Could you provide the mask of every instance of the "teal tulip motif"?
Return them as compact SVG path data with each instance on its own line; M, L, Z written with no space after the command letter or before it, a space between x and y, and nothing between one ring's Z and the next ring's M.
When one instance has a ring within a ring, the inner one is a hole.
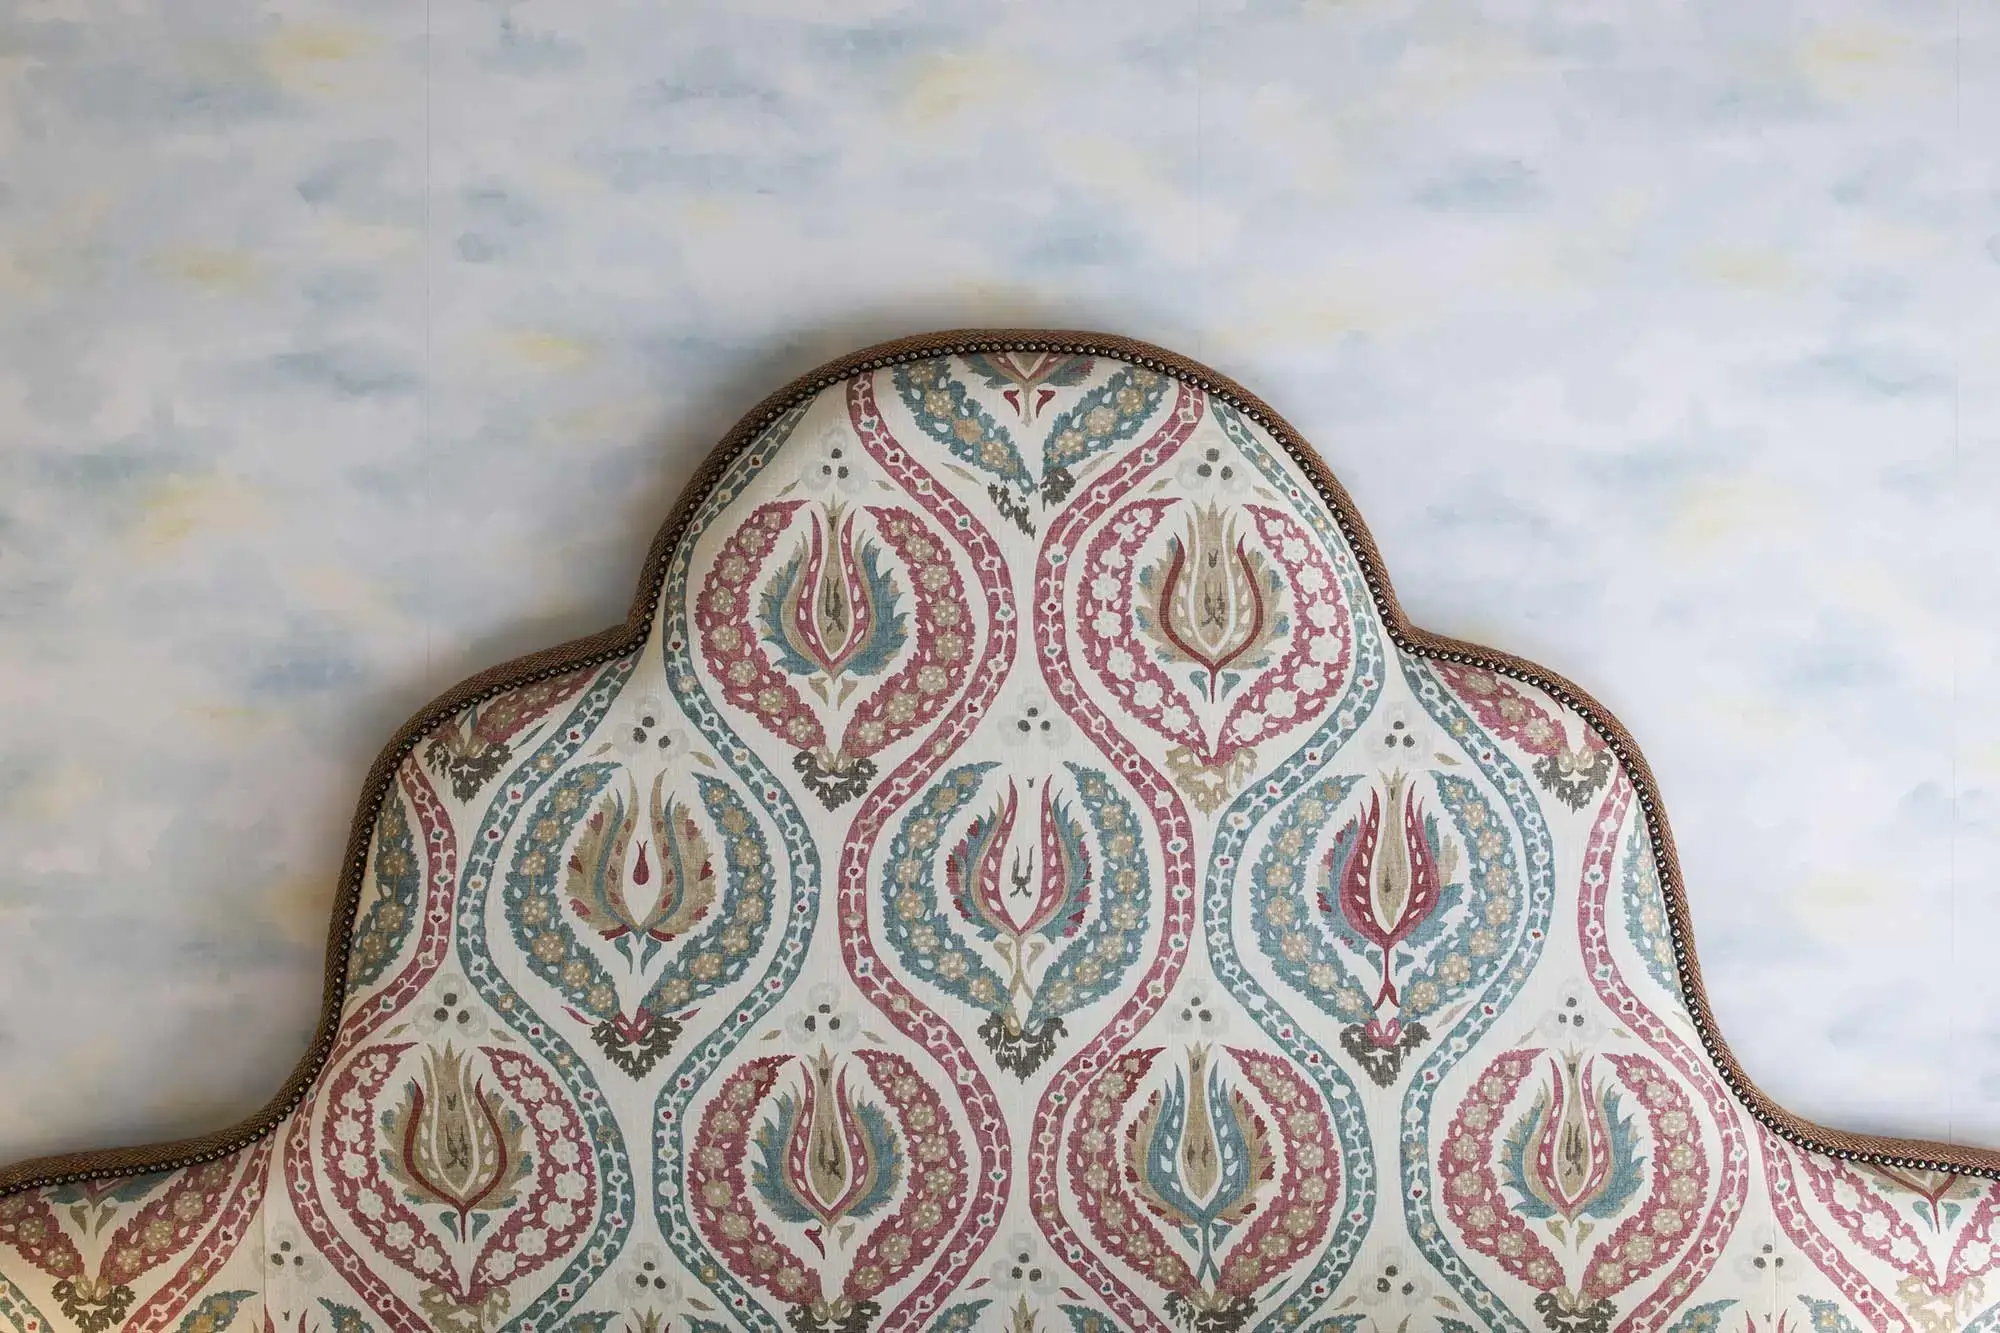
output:
M1210 1062L1210 1048L1198 1044L1187 1051L1185 1072L1177 1071L1170 1087L1156 1091L1129 1131L1126 1161L1139 1196L1162 1221L1177 1229L1199 1250L1196 1282L1211 1284L1221 1275L1216 1255L1218 1242L1254 1208L1259 1190L1272 1179L1273 1156L1264 1124L1246 1097L1228 1083Z

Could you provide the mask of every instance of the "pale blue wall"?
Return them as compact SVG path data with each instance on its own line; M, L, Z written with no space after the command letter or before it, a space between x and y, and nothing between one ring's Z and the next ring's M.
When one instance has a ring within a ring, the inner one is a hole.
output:
M1538 657L1597 691L1647 746L1677 823L1715 1004L1747 1067L1794 1108L1842 1123L2000 1143L2000 885L1995 868L1999 257L2000 24L1993 6L1922 3L1057 3L375 4L12 3L0 18L0 1158L213 1127L260 1102L291 1065L313 1017L332 874L363 768L406 712L472 669L616 619L653 526L707 445L761 394L821 359L873 339L955 323L1099 326L1169 344L1239 377L1314 438L1360 501L1419 622Z

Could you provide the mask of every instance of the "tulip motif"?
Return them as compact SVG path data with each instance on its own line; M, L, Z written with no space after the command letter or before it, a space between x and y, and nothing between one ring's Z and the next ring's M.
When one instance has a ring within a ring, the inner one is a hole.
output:
M1026 351L998 351L967 356L964 362L991 388L996 389L1024 423L1032 424L1041 410L1055 398L1057 389L1080 384L1093 368L1093 358L1063 353Z
M974 820L945 863L946 888L958 912L980 938L991 941L1009 970L1005 1000L978 1029L1002 1067L1026 1076L1044 1061L1065 1029L1058 1014L1031 1028L1022 1016L1034 999L1028 971L1052 945L1075 935L1082 926L1090 898L1093 871L1083 826L1044 782L1040 804L1039 885L1035 873L1037 849L1007 857L1018 810L1018 790L1010 779L1005 796L986 814ZM1027 899L1026 916L1017 919L1012 902Z
M305 1180L326 1197L379 1259L413 1277L420 1326L456 1333L489 1333L511 1310L516 1294L540 1270L559 1265L603 1219L585 1200L596 1199L604 1170L623 1150L607 1121L586 1129L585 1109L546 1067L524 1052L501 1045L435 1047L400 1043L362 1047L338 1067L323 1096L324 1120L295 1135L286 1149L295 1190ZM338 1268L356 1260L323 1231L313 1238Z
M1343 576L1315 537L1286 512L1256 503L1228 504L1158 494L1129 501L1113 515L1076 564L1071 632L1097 682L1133 720L1168 742L1163 761L1173 782L1201 812L1218 812L1258 767L1257 746L1301 727L1346 688L1353 663L1353 627L1344 598Z
M721 545L695 602L695 622L705 663L726 702L745 711L792 751L792 769L827 809L834 809L866 792L877 774L875 755L935 720L962 688L979 639L974 608L945 538L909 509L778 500L760 507Z
M1419 1021L1403 1022L1399 1015L1401 1000L1395 980L1395 951L1437 911L1443 887L1456 870L1457 852L1412 790L1406 775L1397 772L1386 779L1388 818L1398 827L1384 839L1381 830L1384 815L1382 793L1371 793L1365 813L1350 821L1336 837L1325 861L1320 907L1380 956L1380 982L1372 1020L1343 1029L1341 1043L1382 1087L1393 1082L1405 1056L1429 1035Z
M716 873L707 840L686 807L664 794L665 773L655 777L646 814L650 840L638 836L637 794L628 781L623 792L611 786L600 796L566 865L565 891L573 911L636 968L649 967L662 946L693 929L709 914L717 895ZM669 1051L683 1029L681 1019L655 1005L641 1005L629 1014L617 1010L615 993L606 985L603 1017L593 1026L592 1037L613 1064L639 1077Z
M1100 1245L1161 1294L1150 1304L1195 1333L1235 1333L1250 1323L1282 1277L1322 1245L1343 1193L1341 1148L1319 1092L1283 1057L1251 1049L1194 1044L1184 1048L1160 1084L1152 1071L1163 1048L1132 1048L1114 1057L1081 1098L1068 1131L1067 1174L1083 1219Z
M1573 1049L1519 1048L1502 1053L1475 1078L1439 1149L1440 1160L1456 1164L1449 1185L1440 1191L1446 1214L1464 1242L1533 1290L1534 1307L1551 1333L1607 1333L1621 1313L1632 1314L1624 1293L1684 1254L1700 1232L1689 1222L1707 1205L1715 1182L1687 1089L1649 1055L1612 1049L1588 1057Z
M768 1056L751 1060L725 1079L700 1120L683 1185L703 1236L729 1271L780 1298L794 1333L867 1333L880 1313L882 1295L934 1258L961 1217L967 1183L966 1147L958 1140L942 1100L906 1057L864 1046L845 1056ZM812 1249L792 1247L801 1234Z
M880 549L873 542L858 537L854 514L830 505L823 520L817 511L809 515L809 529L793 555L764 590L762 612L767 640L777 648L782 668L807 679L806 684L824 701L844 703L861 678L878 674L888 665L907 638L906 617L896 609L899 594L892 575L881 567Z
M964 765L944 773L910 808L889 847L882 898L887 941L906 967L978 1015L977 1031L1000 1067L1026 1081L1045 1065L1065 1034L1065 1017L1111 994L1139 961L1155 907L1140 813L1104 771L1067 763L1060 774L1026 777L1028 809L1019 786L1010 779L995 792L996 764Z
M492 1214L511 1207L532 1166L524 1147L526 1124L474 1075L469 1059L447 1043L443 1050L426 1052L420 1077L409 1080L401 1105L386 1116L383 1123L388 1146L388 1166L412 1204L442 1205L441 1219L461 1243L472 1238L475 1214Z
M1215 705L1239 680L1241 671L1262 664L1284 626L1276 608L1281 585L1260 552L1251 549L1219 507L1212 504L1194 511L1181 535L1168 537L1165 554L1141 579L1150 596L1142 622L1164 654L1195 667L1189 678L1205 702Z
M1551 1057L1549 1083L1504 1141L1503 1154L1511 1183L1522 1196L1521 1212L1546 1223L1559 1240L1565 1227L1576 1227L1580 1238L1588 1233L1590 1223L1579 1218L1603 1219L1615 1215L1641 1184L1635 1135L1628 1119L1619 1117L1620 1096L1610 1085L1597 1082L1595 1063L1573 1052Z
M1137 1194L1154 1215L1183 1234L1199 1251L1195 1282L1210 1287L1220 1278L1217 1245L1229 1230L1246 1219L1256 1207L1259 1191L1272 1180L1273 1158L1264 1124L1243 1092L1232 1088L1209 1062L1209 1047L1198 1045L1188 1049L1185 1072L1177 1071L1172 1085L1154 1094L1126 1134L1126 1168Z
M863 679L883 673L908 640L907 616L898 609L901 594L891 573L882 567L880 547L858 535L855 513L836 505L808 513L809 528L791 557L764 588L760 604L764 639L777 650L779 669L799 678L824 705L845 706ZM871 758L821 745L798 750L793 768L830 809L864 790L876 772ZM804 733L817 730L800 715L792 720Z
M716 897L716 879L708 843L686 807L664 795L665 773L654 778L647 812L654 856L649 857L648 842L640 838L635 856L631 851L637 828L636 794L628 783L626 793L608 789L587 822L568 864L567 892L572 906L582 920L639 967L648 966L661 945L689 931L707 915ZM636 961L630 949L634 940L644 941Z
M903 1166L889 1122L880 1109L853 1096L845 1072L837 1073L834 1059L825 1051L805 1061L806 1077L799 1095L779 1094L774 1118L762 1125L755 1139L762 1159L752 1181L776 1214L788 1221L806 1224L805 1235L824 1257L826 1237L845 1220L865 1218L883 1206L895 1191Z

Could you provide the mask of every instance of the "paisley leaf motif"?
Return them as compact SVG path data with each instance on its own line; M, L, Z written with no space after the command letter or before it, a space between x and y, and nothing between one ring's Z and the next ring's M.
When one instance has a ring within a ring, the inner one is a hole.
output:
M1684 1011L1684 1004L1670 932L1666 903L1649 843L1635 826L1623 854L1622 900L1627 938L1667 1002Z
M1045 783L1041 815L1042 888L1026 928L1054 942L1072 936L1082 924L1089 903L1092 884L1092 869L1084 831L1068 810Z
M1051 917L1052 928L1087 911L1094 896L1098 909L1079 931L1073 926L1065 931L1071 941L1044 971L1027 1018L1031 1028L1076 1011L1112 993L1139 958L1154 909L1152 875L1143 850L1144 827L1135 809L1104 772L1073 763L1065 764L1092 827L1102 859L1102 872L1093 881L1079 828L1064 816L1065 833L1074 838L1079 862L1064 869L1074 887Z
M531 973L559 992L588 1021L609 1020L618 1010L617 990L603 962L579 940L565 919L564 902L557 894L557 876L564 873L568 903L589 924L593 897L589 878L608 866L619 843L612 827L615 818L629 840L629 812L623 797L611 789L624 770L611 763L584 763L564 771L539 798L519 840L502 887L502 901L515 945ZM602 817L595 831L579 841L579 854L566 860L562 853L580 823Z
M183 1318L178 1325L178 1333L224 1333L234 1321L238 1312L244 1303L257 1297L258 1292L247 1290L216 1291L200 1300Z
M883 1217L857 1246L844 1288L845 1297L856 1303L871 1302L931 1259L965 1211L968 1180L966 1148L953 1130L942 1098L908 1058L890 1051L866 1048L855 1052L896 1120L896 1135L902 1147L906 1185L895 1211Z
M892 375L897 394L922 431L962 461L1023 492L1032 492L1036 483L1010 434L972 397L964 383L953 376L951 360L942 358L897 367ZM1000 377L996 372L987 381L995 388Z
M1170 1291L1194 1288L1194 1272L1159 1227L1152 1206L1133 1196L1136 1185L1121 1158L1124 1139L1118 1123L1162 1051L1152 1046L1121 1052L1089 1086L1069 1135L1066 1157L1069 1183L1085 1221L1111 1254L1148 1277L1154 1285Z
M355 992L375 982L402 948L419 914L422 876L399 783L392 786L376 825L372 865L374 894L357 925L349 956L349 990Z
M668 942L686 933L704 918L715 899L716 884L709 846L699 826L685 808L662 794L667 775L661 772L653 782L649 811L650 823L658 856L660 881L655 905L638 928L656 942Z
M1070 493L1084 464L1115 445L1132 439L1155 414L1173 381L1163 375L1141 367L1126 366L1113 373L1104 384L1084 394L1075 406L1059 415L1049 426L1044 445L1042 488L1045 503L1058 503Z
M756 507L724 541L696 599L694 617L700 642L726 702L745 711L786 744L805 750L825 747L825 731L817 715L807 705L788 675L774 667L759 647L760 638L751 621L756 581L774 546L804 501L776 501Z
M823 1287L817 1269L784 1243L756 1211L752 1199L772 1196L745 1179L744 1160L753 1143L753 1122L757 1109L769 1095L791 1057L775 1056L750 1060L725 1079L701 1120L689 1162L687 1179L690 1208L705 1240L728 1270L793 1305L821 1304ZM807 1219L780 1213L782 1221L799 1222Z
M1311 1085L1283 1059L1267 1052L1231 1047L1232 1058L1272 1110L1272 1124L1283 1151L1284 1169L1272 1196L1221 1261L1221 1289L1240 1299L1251 1298L1317 1249L1331 1224L1340 1183L1340 1147L1332 1124Z

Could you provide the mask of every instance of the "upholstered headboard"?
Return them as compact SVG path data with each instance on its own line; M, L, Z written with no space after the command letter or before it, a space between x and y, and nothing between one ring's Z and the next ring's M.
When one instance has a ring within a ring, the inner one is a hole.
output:
M720 443L658 535L626 625L474 677L420 713L386 748L363 790L334 919L322 1025L290 1082L262 1114L203 1140L29 1162L0 1172L0 1323L17 1329L712 1333L716 1330L1448 1330L1952 1330L1996 1325L2000 1154L1827 1132L1774 1107L1735 1066L1707 1011L1661 802L1631 738L1583 692L1536 665L1409 626L1359 516L1319 458L1272 411L1226 378L1156 347L1096 334L944 333L860 351L773 394Z

